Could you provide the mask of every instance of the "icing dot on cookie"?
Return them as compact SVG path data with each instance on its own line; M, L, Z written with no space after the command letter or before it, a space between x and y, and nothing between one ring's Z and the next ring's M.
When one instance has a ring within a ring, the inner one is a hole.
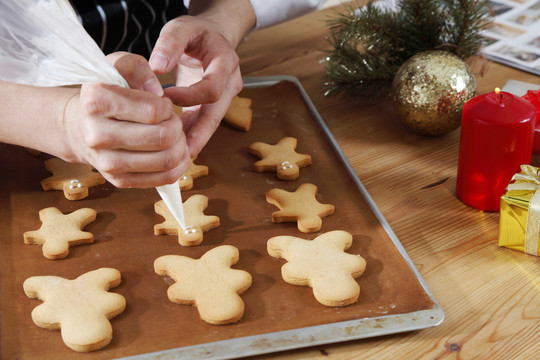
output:
M75 180L75 179L70 181L70 184L69 188L72 189L77 188L81 188L82 186L82 185L79 180Z
M292 169L293 167L293 166L289 161L285 161L281 163L282 169L284 170L288 169Z
M184 229L184 233L187 235L191 234L195 234L197 231L197 229L196 229L191 226L188 226Z

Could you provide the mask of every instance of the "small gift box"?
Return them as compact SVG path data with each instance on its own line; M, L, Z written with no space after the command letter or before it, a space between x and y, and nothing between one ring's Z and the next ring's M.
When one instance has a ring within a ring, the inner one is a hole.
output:
M530 165L521 165L521 172L514 175L504 194L501 198L500 207L500 212L499 235L498 245L506 247L533 255L539 256L540 244L540 178L539 169Z

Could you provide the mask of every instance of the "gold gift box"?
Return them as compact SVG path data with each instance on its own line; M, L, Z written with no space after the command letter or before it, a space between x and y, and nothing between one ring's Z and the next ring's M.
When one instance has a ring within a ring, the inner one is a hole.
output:
M525 253L525 238L529 204L532 197L536 191L524 190L510 190L505 192L501 198L500 205L499 237L497 245L520 251ZM540 249L540 236L536 239L539 243L538 249ZM532 255L540 255L537 250L537 253ZM517 184L522 181L516 181Z

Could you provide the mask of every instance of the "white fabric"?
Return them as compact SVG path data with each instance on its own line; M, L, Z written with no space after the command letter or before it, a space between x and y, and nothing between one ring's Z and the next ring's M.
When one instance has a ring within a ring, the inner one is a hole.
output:
M0 24L0 79L12 82L37 86L57 86L95 82L100 82L128 87L127 83L114 67L110 64L95 42L83 28L68 0L0 0L0 13L2 17Z

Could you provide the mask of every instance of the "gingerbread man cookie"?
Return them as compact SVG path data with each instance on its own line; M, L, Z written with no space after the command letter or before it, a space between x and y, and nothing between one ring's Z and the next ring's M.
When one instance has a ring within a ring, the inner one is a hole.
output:
M64 196L69 200L79 200L87 197L89 193L89 188L98 185L103 184L107 181L100 173L95 171L91 165L70 163L64 161L58 158L52 158L45 161L45 168L54 175L42 180L41 183L43 190L60 190L64 192Z
M335 307L349 305L357 301L360 293L360 285L354 280L364 273L366 261L359 255L349 254L345 252L352 244L352 235L344 231L337 230L325 233L312 240L307 240L290 236L276 236L267 241L267 252L273 257L282 258L288 261L281 269L282 277L286 282L294 285L309 286L313 288L313 293L317 301L326 306Z
M108 290L120 284L122 276L118 270L111 268L101 268L84 274L73 280L55 276L37 276L26 279L23 284L24 292L29 298L43 300L42 304L32 310L32 319L37 326L51 330L61 330L61 335L64 342L69 348L79 352L87 352L101 349L110 343L113 333L111 324L109 320L123 312L126 306L125 298L119 294L107 292Z
M208 204L208 197L198 194L190 197L183 203L183 207L186 224L186 229L182 229L162 199L154 204L155 212L165 218L165 222L154 225L154 235L178 235L179 243L184 246L192 246L199 245L203 240L203 232L220 226L220 220L218 216L210 216L203 214Z
M238 129L246 132L250 130L252 119L252 109L251 111L252 99L236 96L232 100L230 105L226 113L223 118L224 122Z
M83 208L66 215L60 212L57 208L50 207L40 210L39 217L42 222L42 226L38 230L25 232L23 235L25 244L33 244L42 245L43 255L49 259L58 259L65 258L69 253L69 247L82 244L93 243L94 239L93 233L82 231L84 227L96 219L96 210L89 208Z
M302 232L307 233L319 231L322 226L322 218L330 215L334 213L334 205L328 204L322 204L316 199L317 187L312 184L306 183L301 185L295 192L290 192L280 189L275 188L266 193L266 201L276 206L281 210L272 214L272 220L274 223L289 222L297 222L298 229Z
M194 160L192 160L191 166L185 174L179 179L179 184L181 191L186 191L192 189L194 184L194 179L197 178L208 175L208 167L204 165L198 165L194 163Z
M230 245L223 245L214 248L205 253L200 259L193 259L188 257L176 255L168 255L162 256L155 260L154 267L156 273L163 276L169 276L177 282L170 286L167 291L168 297L172 302L180 304L188 304L196 306L202 319L210 324L219 325L234 323L240 320L244 313L244 304L240 296L244 292L251 286L252 280L251 275L246 271L230 268L239 261L238 249Z
M295 180L299 175L299 169L311 164L311 156L306 154L300 154L295 151L297 144L297 139L292 137L285 137L276 144L271 145L261 142L256 142L250 145L249 149L251 153L262 159L254 163L254 170L258 172L273 171L277 172L277 178L284 180Z

